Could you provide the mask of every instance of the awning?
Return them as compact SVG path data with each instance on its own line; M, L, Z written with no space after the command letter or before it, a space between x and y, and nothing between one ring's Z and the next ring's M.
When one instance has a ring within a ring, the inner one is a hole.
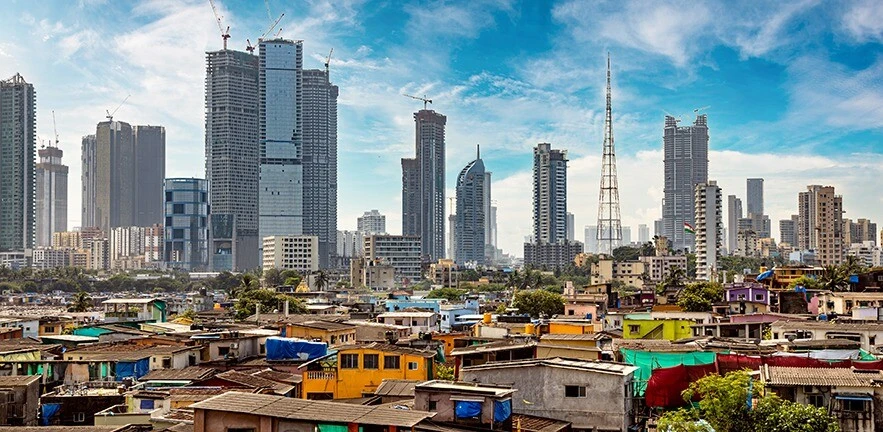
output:
M838 395L834 395L835 399L841 400L864 401L872 401L873 397L869 395L860 395L854 394L850 395L840 394Z

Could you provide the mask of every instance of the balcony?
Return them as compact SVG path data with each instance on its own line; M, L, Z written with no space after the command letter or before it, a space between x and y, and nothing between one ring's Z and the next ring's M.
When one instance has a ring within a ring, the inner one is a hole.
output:
M318 380L331 381L335 380L336 376L335 372L327 371L307 371L306 378L309 380Z

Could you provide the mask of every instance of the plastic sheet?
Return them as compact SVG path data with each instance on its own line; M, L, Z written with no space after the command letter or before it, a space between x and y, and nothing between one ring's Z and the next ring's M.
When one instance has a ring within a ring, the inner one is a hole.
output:
M267 360L311 360L325 356L327 353L327 343L312 342L294 338L270 337L266 341L266 356Z
M715 364L689 366L681 365L668 368L653 369L652 375L647 384L645 399L647 406L672 408L687 405L681 393L688 388L689 384L707 375L717 373L717 368Z
M464 401L456 401L455 406L455 414L456 418L477 418L481 416L482 406L482 402Z
M623 356L624 361L639 368L635 373L633 378L634 382L634 394L637 396L643 396L646 390L647 383L651 376L654 369L671 367L681 365L686 365L691 366L696 365L713 364L718 353L710 352L664 352L642 351L632 350L623 348L619 350Z
M511 404L511 400L507 400L503 401L494 401L494 422L503 422L509 419L511 415L512 411Z
M61 403L48 403L41 405L41 412L40 425L45 426L50 425L53 416L59 412L61 408Z

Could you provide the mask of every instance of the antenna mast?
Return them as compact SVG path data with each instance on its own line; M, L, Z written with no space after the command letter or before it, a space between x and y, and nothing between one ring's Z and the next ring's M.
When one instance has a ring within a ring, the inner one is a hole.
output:
M614 141L612 125L610 58L608 52L607 67L606 107L602 167L599 202L598 225L597 238L599 242L599 252L608 254L612 256L613 250L622 242L622 231L620 215L620 207L617 176Z

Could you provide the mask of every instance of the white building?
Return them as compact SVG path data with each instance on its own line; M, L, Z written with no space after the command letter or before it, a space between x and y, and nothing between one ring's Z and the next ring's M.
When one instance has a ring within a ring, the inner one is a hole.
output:
M40 269L47 269L65 267L71 266L71 248L38 247L33 252L32 267Z
M379 235L372 235L364 237L364 252L366 260L373 260L388 264L395 268L397 280L410 283L416 283L422 279L421 264L421 239L417 236Z
M341 258L352 258L362 256L364 249L364 233L360 231L337 230L337 256Z
M861 260L862 263L867 267L877 267L881 266L881 248L877 246L875 241L864 241L860 243L852 243L846 253L847 256L854 256Z
M263 267L265 271L273 268L281 270L294 270L303 274L308 274L319 270L318 236L270 236L263 238Z
M694 211L695 219L695 238L697 266L697 280L711 280L716 270L717 261L722 243L722 199L721 190L717 185L716 181L709 181L705 183L700 183L695 186L695 194L694 199L695 207Z
M761 256L761 251L759 238L757 232L753 230L740 230L737 235L736 240L736 248L733 252L733 255L738 256L753 257L757 257Z
M365 235L378 234L386 234L386 217L374 208L373 210L364 212L362 216L357 218L357 230Z

